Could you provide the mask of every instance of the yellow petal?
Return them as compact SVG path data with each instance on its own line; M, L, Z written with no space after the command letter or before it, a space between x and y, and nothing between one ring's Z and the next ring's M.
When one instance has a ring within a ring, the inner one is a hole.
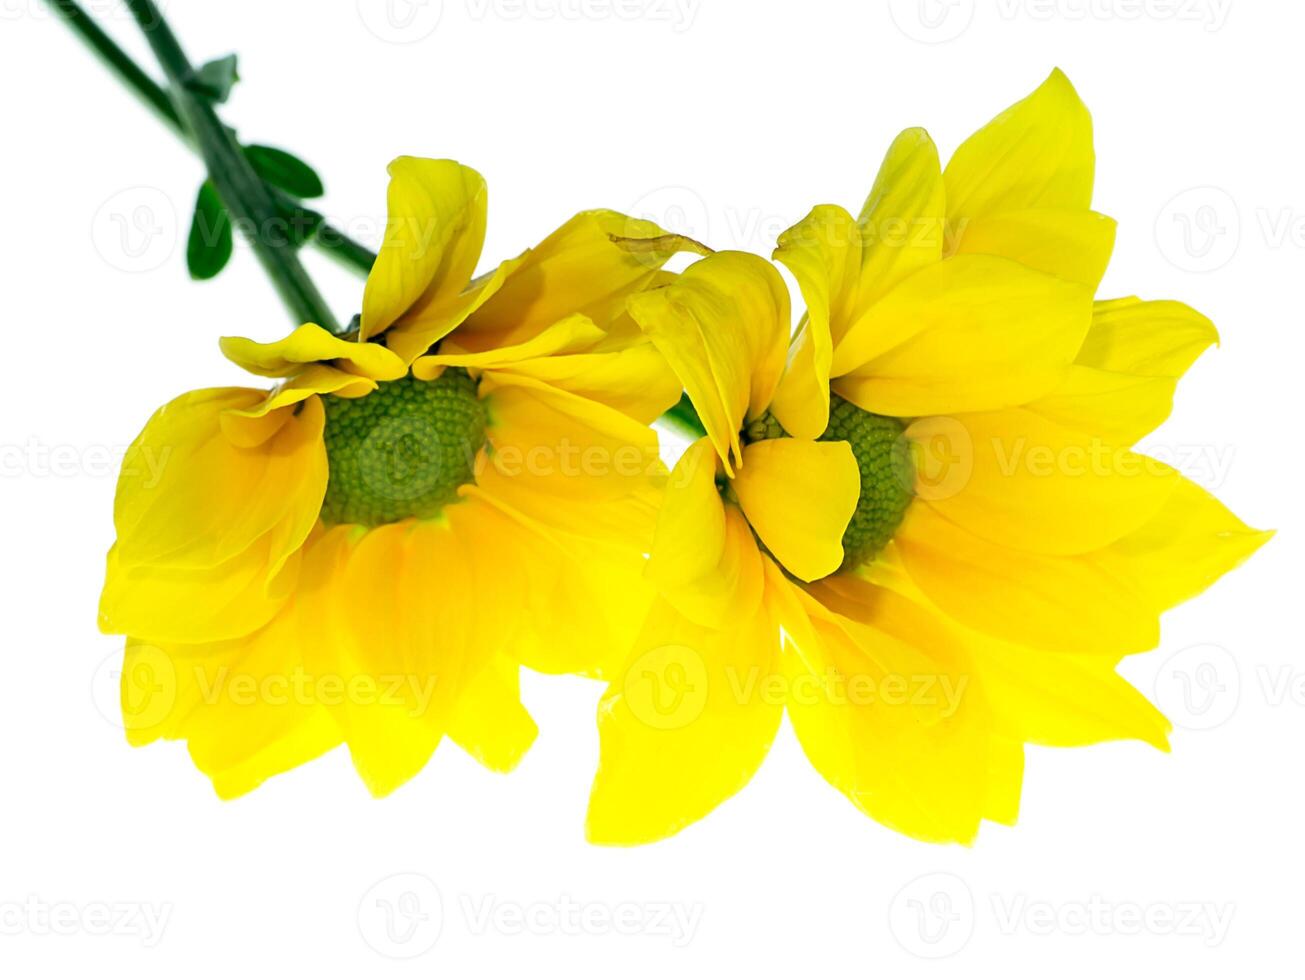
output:
M669 479L647 568L647 577L682 615L703 626L725 628L740 610L755 611L762 594L762 572L760 555L748 525L738 508L724 505L715 482L717 459L708 439L704 438L693 444L681 457Z
M394 160L389 167L390 181L387 194L387 222L383 244L366 283L360 332L361 341L377 336L407 314L412 315L436 307L461 293L473 277L485 234L487 207L487 186L478 172L451 160L432 160L403 156Z
M1061 652L1020 646L965 628L952 619L949 628L958 630L970 650L985 699L991 706L995 725L1017 741L1059 746L1087 745L1109 740L1137 739L1167 750L1168 722L1147 700L1115 671L1119 657ZM910 577L902 574L899 562L877 564L870 574L883 585L936 610Z
M201 647L156 645L129 639L125 652L121 689L124 718L131 744L140 745L162 738L187 741L194 764L211 779L218 794L225 800L244 794L271 777L316 758L339 743L339 733L327 713L305 695L314 684L297 665L298 647L287 640L284 624L291 621L280 617L253 636L229 643Z
M348 744L354 765L371 792L379 796L391 792L423 767L446 731L459 696L490 658L479 642L472 574L463 542L449 528L438 523L409 521L368 529L334 574L336 583L331 610L317 623L321 640L307 652L312 669L344 678L365 695L345 697L329 706Z
M265 394L262 400L247 408L231 408L224 412L221 421L224 433L233 444L248 448L262 445L278 430L285 419L294 415L293 408L301 403L315 400L316 395L329 394L347 398L362 397L379 387L377 382L325 364L313 364L305 367L295 375Z
M742 452L738 433L747 417L757 415L768 406L784 367L786 347L790 329L788 292L773 265L756 256L738 252L720 252L696 262L670 285L635 295L630 299L630 312L680 378L729 473Z
M359 339L365 341L390 329L387 345L407 363L455 328L502 283L507 267L470 289L486 231L487 184L479 173L454 161L399 157L390 164L387 224L383 243L365 286Z
M654 460L652 472L646 480L632 482L626 493L619 493L609 498L567 502L549 489L522 478L522 468L499 466L483 456L477 460L476 483L464 485L459 491L465 498L482 497L500 510L546 534L557 532L588 540L618 544L645 554L650 546L661 491L666 479L663 463Z
M202 391L181 397L159 411L130 448L120 477L115 503L118 561L125 566L154 563L191 568L213 567L241 553L282 523L293 523L296 528L285 543L289 550L299 548L315 521L325 492L327 465L323 440L324 412L319 399L310 400L299 414L285 420L267 443L250 449L229 442L221 425L222 413L248 401L241 388L231 395L212 398Z
M648 571L649 576L660 584L671 587L689 584L712 572L717 566L726 543L725 509L716 481L717 459L710 441L705 437L696 441L682 454L670 476L659 515Z
M1202 592L1224 574L1237 567L1273 536L1273 532L1254 530L1239 519L1211 494L1188 479L1179 477L1176 489L1157 514L1133 533L1112 544L1097 556L1102 567L1121 576L1160 610L1168 609Z
M519 666L505 657L496 657L490 665L476 674L460 694L449 723L449 736L457 744L489 769L506 773L514 769L536 738L539 729L520 701L519 686Z
M283 575L269 582L270 557L265 541L213 568L189 568L160 565L121 565L113 548L106 559L105 583L100 597L99 628L104 633L149 636L153 641L171 643L202 643L245 636L267 623L283 605L287 591L281 581L288 578L291 586L297 567L297 552L284 559Z
M535 492L569 500L609 500L642 491L652 479L664 475L655 431L606 405L523 376L502 372L487 372L479 388L489 416L488 435L491 449L488 465L500 476Z
M749 521L768 549L790 573L807 582L835 571L843 561L842 536L856 508L860 491L860 476L857 461L848 442L817 442L787 438L759 441L745 447L742 465L731 484Z
M282 340L271 343L260 343L241 337L223 337L220 341L222 352L228 359L251 373L266 377L289 377L306 365L322 362L334 362L356 375L376 381L392 380L404 376L405 365L393 352L378 344L349 341L335 336L316 324L309 323L300 326Z
M471 351L521 344L568 315L580 313L603 326L623 312L627 296L649 284L668 259L680 251L707 252L703 246L682 236L670 235L653 223L607 210L580 212L526 254L497 291L469 317L459 335L459 343Z
M945 195L937 150L927 132L918 127L902 131L890 147L858 219L864 237L864 254L858 305L863 310L908 276L940 259L944 244Z
M842 338L854 317L861 280L862 255L862 234L851 215L839 206L817 206L800 223L781 234L773 258L789 269L797 281L807 308L804 320L790 347L787 366L773 397L772 410L787 432L802 438L815 439L827 428L829 405L829 374L834 340Z
M1095 303L1091 327L1075 360L1077 364L1099 370L1149 377L1180 378L1204 350L1218 342L1218 333L1210 320L1186 305L1173 301L1144 301L1131 297Z
M1149 521L1174 491L1179 477L1171 468L1146 457L1109 445L1104 440L1062 427L1027 409L1011 409L1000 412L920 420L907 429L907 438L922 448L950 437L957 423L965 429L970 456L966 465L967 479L954 492L918 502L914 506L932 508L947 520L999 545L1044 554L1082 554L1116 541Z
M244 635L266 623L280 607L295 578L297 554L317 521L328 475L321 435L325 416L319 401L312 399L299 414L281 419L266 442L250 448L228 440L221 421L224 413L258 400L260 393L241 388L191 392L158 411L129 450L120 477L114 512L118 541L109 556L100 609L100 628L165 642L198 643Z
M1176 384L1175 378L1149 377L1105 371L1073 365L1055 390L1028 404L1027 408L1066 428L1093 433L1109 443L1128 447L1161 424L1171 411Z
M319 538L306 550L306 572L296 593L264 628L248 636L224 642L201 645L170 645L129 641L122 682L124 718L132 744L142 744L160 737L187 740L192 760L211 779L218 794L227 799L252 790L268 778L315 758L341 742L340 732L322 701L345 688L340 678L318 674L305 666L303 625L317 616L323 583L318 567L336 551L346 536L337 532Z
M600 760L589 803L586 832L592 842L604 844L637 844L665 838L703 816L744 786L763 760L780 721L782 701L774 697L770 683L779 636L770 615L741 611L733 626L716 631L693 624L664 602L653 608L623 673L610 684L599 706Z
M944 171L949 225L963 227L965 220L992 214L1036 208L1086 209L1090 206L1094 172L1094 159L1091 117L1066 76L1057 68L1035 92L1007 109L963 142L953 155Z
M906 277L941 258L943 243L943 189L936 148L923 129L909 129L900 134L888 151L859 218L855 222L845 210L831 206L816 207L802 222L782 234L774 258L788 267L798 281L807 307L806 317L790 349L787 369L774 396L773 411L788 433L803 438L816 438L824 431L828 420L830 370L833 346L840 343L858 315Z
M522 262L522 256L502 262L489 273L475 280L461 293L422 310L420 314L412 313L406 315L386 332L386 344L408 365L433 348L442 339L465 324L467 317L493 296Z
M1170 414L1177 381L1201 352L1219 338L1211 321L1183 304L1169 301L1145 302L1128 298L1095 303L1092 325L1073 366L1056 388L1027 407L1062 425L1094 433L1111 442L1128 446L1160 425Z
M624 330L602 329L584 315L574 315L557 322L533 337L514 346L467 353L459 350L455 344L444 344L439 354L419 358L412 366L414 376L429 381L450 365L522 376L613 407L643 423L649 425L678 400L682 387L662 356L627 317Z
M1086 287L1027 269L1011 261L990 256L968 255L947 259L910 277L867 311L835 349L832 368L837 392L869 412L902 417L984 410L1024 404L1051 389L1063 375L1081 345L1091 320L1091 291Z
M412 366L413 376L430 381L445 367L460 367L479 370L508 368L521 362L564 353L573 353L590 349L604 338L605 332L586 316L575 314L564 318L518 344L469 353L459 351L455 348L419 358Z
M646 425L651 425L680 399L682 391L681 383L654 345L647 341L618 349L548 357L520 362L509 369L510 373L529 377L574 394L608 405Z
M961 643L929 611L889 591L859 582L850 596L831 591L849 576L833 576L809 595L773 574L772 587L794 593L785 609L786 652L784 658L790 720L806 754L816 769L862 811L894 830L931 842L971 842L993 799L1002 803L992 815L1010 820L1015 805L990 788L989 770L1010 762L994 755L991 717Z
M1094 555L1068 556L1043 555L1001 546L969 533L918 502L909 511L888 552L879 560L898 561L927 598L951 617L977 631L1024 646L1070 652L1124 654L1152 649L1159 641L1157 610L1128 582L1102 567Z
M1071 747L1124 739L1139 739L1163 750L1167 749L1170 726L1162 714L1117 673L1115 659L1094 654L1070 654L1023 648L985 638L980 649L980 666L985 694L1000 725L1019 740L1044 745Z
M1110 217L1086 210L1048 209L1044 208L983 215L966 221L963 228L954 230L957 254L987 254L1011 259L1038 271L1079 283L1095 291L1107 267L1114 244L1116 224Z
M802 438L815 439L828 427L829 402L829 358L832 352L828 342L828 335L815 326L809 316L804 317L798 332L790 346L787 367L776 389L770 409L785 431Z
M451 525L468 546L478 595L503 597L506 601L484 604L481 631L488 646L537 671L609 678L620 668L654 598L654 590L643 579L644 551L621 540L621 528L608 535L587 527L572 514L562 514L555 499L551 508L530 514L514 508L483 486L468 489L468 500L448 512ZM611 505L577 508L586 516ZM651 523L651 514L643 515L644 524Z

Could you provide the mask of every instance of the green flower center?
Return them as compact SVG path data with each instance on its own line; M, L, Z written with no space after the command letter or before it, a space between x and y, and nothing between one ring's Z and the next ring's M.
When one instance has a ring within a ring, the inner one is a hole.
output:
M361 398L322 397L326 415L324 438L329 466L329 480L320 516L327 525L350 523L375 526L412 517L427 518L436 516L457 498L458 487L473 481L476 455L486 442L486 412L477 395L477 386L464 369L448 369L436 381L422 381L410 376L380 384L376 390Z
M902 420L866 412L832 392L829 422L819 441L846 441L851 446L860 474L860 494L855 511L842 538L844 553L843 569L854 568L871 560L886 546L900 526L913 497L914 467L908 442L904 437L906 425ZM744 437L750 442L781 437L787 434L769 412L747 426Z

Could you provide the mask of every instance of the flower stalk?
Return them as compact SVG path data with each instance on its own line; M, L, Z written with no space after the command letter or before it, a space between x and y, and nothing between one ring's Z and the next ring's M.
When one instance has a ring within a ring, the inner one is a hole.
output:
M294 246L285 236L273 233L279 225L279 212L274 198L245 156L230 130L219 120L209 100L193 88L194 69L153 0L128 0L128 7L144 33L167 78L173 106L193 138L215 186L237 227L241 227L259 260L291 314L300 322L314 322L335 333L340 326L300 261Z
M115 42L75 0L45 0L73 32L129 90L185 143L193 149L198 150L197 143L166 91ZM366 276L375 260L375 253L323 220L311 240L322 252L353 272ZM269 191L277 205L285 209L293 207L295 203L288 195L278 189L269 187Z
M127 0L128 6L163 68L169 87L163 88L95 22L76 0L44 0L104 65L185 144L200 154L237 227L245 231L259 259L297 323L314 321L337 335L342 329L300 262L293 244L269 234L279 226L278 216L298 204L292 197L262 180L247 162L231 130L222 123L209 101L192 87L195 71L153 0ZM323 252L353 272L366 276L376 260L376 253L323 220L309 239ZM705 428L687 394L658 421L666 427L694 441L706 434Z

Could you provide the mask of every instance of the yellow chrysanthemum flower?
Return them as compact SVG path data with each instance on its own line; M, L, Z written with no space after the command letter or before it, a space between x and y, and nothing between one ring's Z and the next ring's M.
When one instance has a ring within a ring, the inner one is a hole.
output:
M1090 117L1066 78L1056 71L1043 86L963 142L944 170L928 134L908 129L892 144L861 216L824 205L782 236L776 254L800 283L808 314L790 345L788 294L774 267L759 257L723 252L698 261L673 283L632 297L631 313L681 377L708 434L688 449L671 475L647 572L661 592L624 672L610 684L598 714L602 748L587 821L592 840L632 844L667 836L705 814L748 782L765 755L785 709L811 763L866 814L899 831L929 841L970 841L983 819L1012 823L1017 811L1025 742L1068 746L1128 737L1166 747L1167 722L1115 672L1120 658L1158 644L1158 614L1204 589L1266 540L1175 470L1126 448L1166 418L1177 379L1217 334L1207 319L1178 302L1092 301L1112 248L1114 224L1089 209L1094 167Z
M359 324L348 340L308 323L274 344L227 337L221 346L228 358L257 375L286 379L272 390L221 388L187 393L156 412L134 444L120 478L115 506L116 543L109 556L100 614L103 630L129 636L123 675L124 716L132 743L181 738L222 797L233 796L344 741L369 789L385 794L419 771L445 733L492 768L510 769L536 731L517 698L517 666L602 675L613 650L626 649L651 599L639 575L664 473L650 422L677 400L681 386L623 310L626 297L654 281L668 256L692 243L611 211L582 212L528 252L473 281L486 229L486 186L479 174L454 162L400 158L391 165L385 240L366 284Z

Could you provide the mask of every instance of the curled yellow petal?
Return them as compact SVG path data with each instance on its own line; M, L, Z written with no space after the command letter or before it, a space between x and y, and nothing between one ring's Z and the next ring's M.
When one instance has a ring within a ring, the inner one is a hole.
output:
M768 549L790 573L807 582L835 571L843 561L842 536L857 506L860 489L860 472L850 445L842 441L822 442L782 438L751 443L744 449L743 462L731 484L749 521Z
M315 324L303 324L282 340L271 343L260 343L241 337L223 337L220 342L223 354L230 360L251 373L267 377L290 377L307 365L332 362L352 374L376 381L392 380L403 376L406 366L393 352L378 344L346 340L332 334Z
M742 252L719 252L695 263L671 284L631 296L630 312L682 381L727 471L732 473L742 453L739 432L746 418L758 414L768 406L783 370L790 327L788 292L775 268L762 258Z
M110 556L101 603L101 628L162 641L194 643L228 638L253 631L267 621L283 601L294 558L316 523L326 486L327 464L323 440L324 412L318 399L308 400L300 413L284 412L265 441L254 444L228 438L223 416L257 402L262 393L245 389L214 389L188 393L158 411L131 447L124 462L115 499L115 526L119 539Z
M696 441L683 455L668 480L646 573L649 579L678 611L691 621L709 627L726 628L740 612L754 613L762 595L762 571L759 551L746 520L737 507L725 505L715 481L718 461L708 439Z
M708 249L691 239L668 233L653 223L608 210L591 210L576 215L525 254L495 292L469 316L459 335L459 344L472 351L522 344L568 315L581 314L604 326L622 313L628 296L652 283L667 260L681 250L704 254Z
M787 267L797 280L807 309L804 320L790 347L787 366L773 397L772 410L787 432L802 438L814 439L822 433L828 424L830 367L835 337L840 340L853 319L860 287L863 252L860 231L850 214L838 206L821 206L814 209L803 221L781 234L773 258Z
M359 339L365 341L387 331L393 331L388 343L407 363L459 325L470 311L485 300L501 282L501 275L469 290L483 246L487 219L487 186L479 173L454 161L399 157L390 164L385 237L364 289Z

